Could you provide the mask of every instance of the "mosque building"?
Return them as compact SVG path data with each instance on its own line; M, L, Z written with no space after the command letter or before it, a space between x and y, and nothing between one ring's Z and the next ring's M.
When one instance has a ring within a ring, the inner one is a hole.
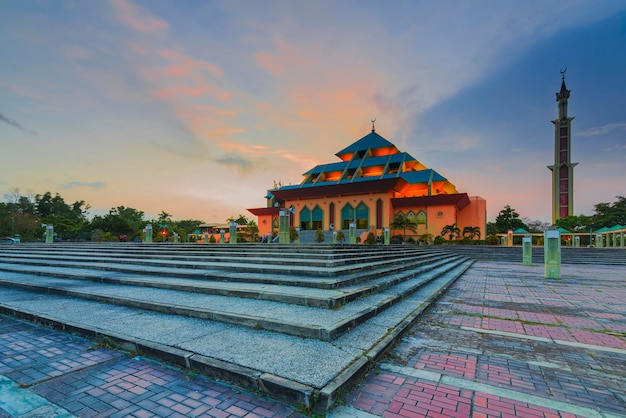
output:
M339 161L317 165L304 173L302 182L297 185L279 185L267 192L267 207L247 209L258 218L259 234L263 236L270 233L277 235L279 212L286 209L291 213L290 225L301 230L347 231L351 223L355 223L359 236L363 238L371 231L381 237L384 228L390 227L396 214L403 213L417 225L416 233L406 230L407 237L418 239L426 234L439 236L444 226L456 225L462 233L465 227L480 227L480 239L484 239L486 230L486 202L483 198L458 191L453 183L434 170L428 168L409 154L401 151L392 143L377 133L373 124L372 131L368 134L335 154ZM404 235L404 230L392 230L391 235Z

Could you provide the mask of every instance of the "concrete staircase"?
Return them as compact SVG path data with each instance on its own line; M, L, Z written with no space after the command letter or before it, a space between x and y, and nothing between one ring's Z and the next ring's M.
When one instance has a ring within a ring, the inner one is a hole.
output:
M92 338L112 340L130 351L161 358L192 370L320 412L330 409L342 392L370 367L420 314L473 263L467 256L416 246L222 244L194 245L113 243L109 244L35 244L3 245L0 249L0 312L17 316Z
M561 250L561 260L562 264L582 264L626 266L626 248L612 248L562 247ZM475 260L520 263L522 262L522 247L518 246L506 247L502 246L446 245L441 246L433 246L432 251L442 251L466 256ZM533 263L538 264L544 264L544 250L543 246L536 246L532 248L532 255Z

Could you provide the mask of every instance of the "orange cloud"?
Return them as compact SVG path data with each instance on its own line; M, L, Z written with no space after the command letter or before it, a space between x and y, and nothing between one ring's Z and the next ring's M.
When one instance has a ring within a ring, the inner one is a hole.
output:
M149 33L161 31L168 29L169 25L163 20L151 15L144 9L133 4L127 0L110 0L110 3L117 14L120 21L121 21L129 27L141 33Z
M215 76L221 77L223 73L221 69L215 65L209 62L196 59L192 57L175 51L167 50L159 50L158 54L163 57L176 63L174 65L167 67L161 70L162 74L169 76L174 76L179 77L186 76L201 70L205 70Z

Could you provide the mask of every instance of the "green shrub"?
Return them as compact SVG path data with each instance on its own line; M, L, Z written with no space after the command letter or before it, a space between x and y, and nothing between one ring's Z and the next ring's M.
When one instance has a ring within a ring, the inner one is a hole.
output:
M488 245L499 245L500 241L497 235L490 235L486 237L485 243Z
M441 245L445 243L446 241L443 237L439 236L437 236L436 238L435 236L434 243L436 245Z

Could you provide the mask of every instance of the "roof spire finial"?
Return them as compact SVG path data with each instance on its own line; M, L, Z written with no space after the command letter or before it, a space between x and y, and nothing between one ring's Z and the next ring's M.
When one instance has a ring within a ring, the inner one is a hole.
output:
M371 118L372 126L372 133L376 132L375 131L375 126L374 124L376 120L376 118L372 119Z
M560 70L560 72L562 76L562 80L564 80L565 74L566 70L567 72L567 68L566 66L564 67Z

